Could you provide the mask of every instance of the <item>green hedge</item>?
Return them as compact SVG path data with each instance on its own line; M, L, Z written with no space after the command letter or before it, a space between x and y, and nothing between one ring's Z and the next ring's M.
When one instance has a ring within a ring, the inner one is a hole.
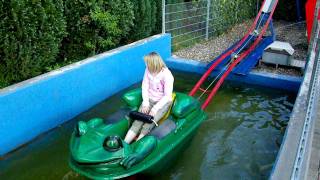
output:
M237 23L240 23L247 19L254 17L256 12L256 0L234 0L230 1L220 0L213 0L212 2L212 6L211 13L213 21L212 20L213 25L214 25L212 30L216 31L215 32L215 33L210 35L216 35L221 33L228 29L232 26Z
M0 23L0 53L0 88L35 76L62 66L108 50L127 43L133 41L161 32L161 0L114 0L110 1L98 0L15 0L8 1L1 0L0 9L0 16L2 20Z
M156 19L157 11L157 5L156 1L152 0L135 0L134 3L134 18L135 16L134 22L134 26L132 29L130 38L132 38L132 40L136 40L144 38L150 36L154 30L156 25L156 23L157 17Z
M0 0L0 16L1 20L0 25L0 88L35 76L70 63L81 60L87 57L161 32L162 14L162 0ZM212 9L212 18L216 17L223 22L214 26L219 34L234 24L245 19L255 15L255 0L213 0L212 6L217 9ZM276 13L276 17L295 17L295 0L281 1ZM191 0L166 0L167 4L186 2ZM180 5L172 8L180 11L190 8ZM204 1L193 0L188 5L197 4L204 3ZM189 22L182 22L172 24L172 27L177 27ZM235 18L232 12L237 9L241 9ZM200 10L193 12L194 15L205 13ZM173 16L183 16L180 14L173 14L167 17Z
M62 0L13 0L1 0L0 7L0 18L1 16L0 28L0 87L3 87L12 83L20 81L40 74L47 70L45 68L54 62L59 51L60 42L65 34L66 23L63 13L64 8Z
M87 57L107 50L115 47L119 45L122 39L127 36L133 25L134 14L132 0L114 0L110 1L96 0L65 0L65 14L67 21L67 29L68 35L64 38L59 60L67 63L77 61Z

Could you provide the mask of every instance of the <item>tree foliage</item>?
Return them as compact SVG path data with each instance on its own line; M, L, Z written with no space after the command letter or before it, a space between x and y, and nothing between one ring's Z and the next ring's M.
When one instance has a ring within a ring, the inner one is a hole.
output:
M0 7L0 18L1 16L0 26L0 87L38 75L44 72L47 66L54 62L59 51L60 43L65 33L66 24L63 13L63 0L9 0L1 0Z
M68 35L64 38L63 45L60 56L62 61L76 61L107 50L117 46L128 34L133 25L134 14L133 9L133 3L129 0L114 0L110 1L98 0L65 0L65 14L67 22L67 29Z
M0 0L0 74L0 88L35 76L48 71L85 58L92 55L103 52L121 45L153 35L161 32L162 27L162 0ZM214 27L217 34L224 31L234 24L251 17L255 16L255 0L212 0L211 4L212 6L210 17L213 21L212 27ZM295 0L280 1L274 17L289 20L296 20ZM179 3L176 5L167 7L169 11L183 11L188 10L191 6L202 7L201 3L207 2L200 0L166 0L167 4ZM203 21L200 16L199 19L195 18L172 22L167 24L169 27L174 28L189 24ZM187 17L182 13L166 15L168 19L179 19ZM206 9L201 9L192 12L189 16L195 16L200 14L206 13ZM185 6L182 2L189 2L193 1ZM236 16L231 12L237 12ZM303 5L306 0L302 0Z
M136 40L144 38L151 35L154 30L155 30L157 18L156 16L158 11L157 2L155 2L160 0L135 0L134 3L134 18L135 16L134 23L134 27L132 28L131 35L132 40Z

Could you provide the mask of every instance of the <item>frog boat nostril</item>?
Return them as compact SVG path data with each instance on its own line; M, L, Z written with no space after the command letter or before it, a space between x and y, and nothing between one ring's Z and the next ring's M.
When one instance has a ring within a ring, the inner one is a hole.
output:
M87 132L88 128L87 124L85 124L87 123L83 121L79 121L77 124L75 129L76 137L79 137L83 135Z

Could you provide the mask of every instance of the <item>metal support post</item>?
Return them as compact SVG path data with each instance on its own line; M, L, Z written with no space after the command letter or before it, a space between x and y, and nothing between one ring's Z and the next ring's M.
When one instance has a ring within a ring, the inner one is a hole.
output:
M162 34L164 34L166 29L165 28L165 19L166 21L165 12L166 14L165 5L165 0L162 0Z
M273 20L271 20L269 26L270 32L271 30L271 35L273 39L274 42L276 39L276 32L275 32L273 24Z
M210 14L210 10L211 4L210 6L211 0L207 0L207 9L206 24L206 37L205 37L207 41L209 37L209 28Z
M273 25L273 21L272 18L269 24L268 29L269 30L270 30L273 41L277 40L276 39L276 33ZM271 15L268 13L263 13L261 21L261 26L263 26L269 17Z
M297 16L297 20L298 22L302 21L303 17L302 19L301 7L301 3L300 0L296 0L296 6Z
M259 0L257 0L256 3L256 14L260 13L259 12Z

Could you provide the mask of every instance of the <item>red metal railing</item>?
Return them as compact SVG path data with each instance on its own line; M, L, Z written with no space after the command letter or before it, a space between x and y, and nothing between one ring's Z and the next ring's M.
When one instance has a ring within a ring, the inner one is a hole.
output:
M249 36L253 31L255 29L258 22L262 13L262 10L266 0L264 0L262 5L257 16L256 17L254 22L247 33L246 34L236 46L225 53L217 59L203 75L201 78L193 88L189 94L190 96L194 96L194 94L198 91L200 87L205 81L212 72L224 59L230 55L236 50L243 45L243 43L247 40Z
M221 77L214 87L205 101L202 105L201 109L205 109L211 101L214 96L220 87L223 83L225 79L230 73L236 65L240 62L249 54L253 51L260 42L268 27L270 23L276 7L278 2L278 0L276 0L272 10L269 16L267 21L264 26L261 32L258 37L250 47L250 48L243 53L237 58L236 58L234 62L233 61L225 72Z

